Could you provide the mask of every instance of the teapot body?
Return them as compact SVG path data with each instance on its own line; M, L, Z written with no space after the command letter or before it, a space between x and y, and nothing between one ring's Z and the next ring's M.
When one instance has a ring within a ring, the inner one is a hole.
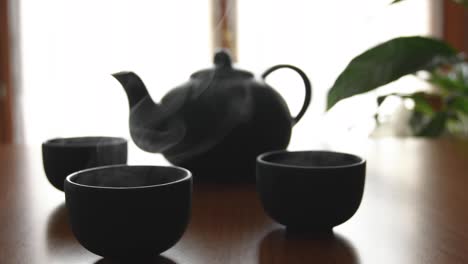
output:
M247 83L230 80L223 80L222 82L214 83L199 96L187 100L185 105L177 115L186 126L186 135L179 143L169 150L162 152L166 159L173 164L190 169L194 174L194 178L199 180L222 181L254 180L256 155L270 150L285 149L288 145L290 140L293 121L286 103L278 93L265 83L251 80ZM179 89L191 89L183 85L167 95L163 100L174 100L172 96L180 96Z

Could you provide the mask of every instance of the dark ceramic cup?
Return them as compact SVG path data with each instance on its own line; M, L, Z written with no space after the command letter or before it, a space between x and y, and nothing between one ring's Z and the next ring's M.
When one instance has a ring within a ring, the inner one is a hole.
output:
M123 164L127 164L127 140L123 138L109 137L75 137L73 138L59 138L48 140L42 144L43 166L47 177L50 183L59 190L63 191L65 178L70 174L77 171L89 168L108 165Z
M103 257L120 262L142 263L142 261L152 259L171 247L181 238L188 224L191 209L192 175L188 170L179 167L114 165L89 169L77 172L67 177L65 183L66 206L68 210L72 231L79 242L88 250Z
M343 153L324 151L313 151L291 152L283 150L261 154L257 157L256 174L257 190L265 211L275 221L287 227L287 231L293 233L330 233L333 227L343 223L353 216L360 204L363 193L365 178L365 160L355 155Z

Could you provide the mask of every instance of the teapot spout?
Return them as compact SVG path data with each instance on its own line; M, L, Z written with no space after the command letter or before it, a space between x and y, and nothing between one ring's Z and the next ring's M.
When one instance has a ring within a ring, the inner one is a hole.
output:
M111 75L118 80L125 90L129 102L130 108L134 107L140 102L144 99L150 97L148 91L145 85L138 75L132 72L119 72Z
M178 108L170 104L156 104L151 98L145 85L138 75L132 72L119 72L112 75L121 83L127 95L130 108L129 120L130 134L133 140L138 147L148 152L159 153L169 149L181 141L185 134L185 125L177 116L177 112Z

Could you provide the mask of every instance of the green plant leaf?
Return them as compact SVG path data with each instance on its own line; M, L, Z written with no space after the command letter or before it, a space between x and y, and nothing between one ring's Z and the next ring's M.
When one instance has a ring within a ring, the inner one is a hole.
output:
M444 42L433 38L419 37L416 36L412 37L402 37L390 40L366 51L352 60L342 73L341 73L328 93L327 104L327 110L336 104L340 100L359 94L367 92L396 80L405 75L414 73L419 71L432 69L444 62L452 60L457 54L456 50Z
M468 64L462 61L460 62L444 66L430 72L430 75L427 81L435 85L439 88L444 92L449 93L457 92L462 93L468 93Z
M468 0L452 0L453 2L464 5L466 7L468 7Z
M450 96L447 100L447 105L451 111L452 110L465 114L468 114L468 96L462 95L452 95L454 96Z
M428 114L433 114L434 112L433 106L431 104L428 100L428 99L435 95L431 95L424 92L416 92L406 97L412 99L415 104L414 109L414 111L423 112L421 113Z
M435 85L441 89L446 92L452 92L456 91L461 92L468 90L465 83L461 80L457 78L458 79L450 78L450 77L437 72L433 72L427 81L430 83Z
M448 118L448 117L447 113L443 112L438 112L426 119L422 118L421 121L420 127L415 132L415 136L426 137L437 137L439 136L445 131Z

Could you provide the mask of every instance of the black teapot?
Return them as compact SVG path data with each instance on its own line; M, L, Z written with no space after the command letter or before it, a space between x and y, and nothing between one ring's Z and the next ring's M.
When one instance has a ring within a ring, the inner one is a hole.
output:
M299 68L289 65L277 65L270 68L263 73L260 80L255 79L253 73L233 68L229 52L222 50L216 53L214 59L215 68L194 72L187 82L175 88L165 95L158 105L152 100L142 80L134 72L120 72L112 75L124 86L130 106L130 134L136 145L144 151L162 153L167 160L175 165L187 168L194 173L194 180L232 181L255 180L255 163L257 155L266 151L284 149L289 145L292 127L301 119L308 107L311 97L311 85L306 75ZM290 68L299 74L305 85L305 98L302 108L296 117L292 117L286 104L282 97L264 81L269 74L280 68Z

